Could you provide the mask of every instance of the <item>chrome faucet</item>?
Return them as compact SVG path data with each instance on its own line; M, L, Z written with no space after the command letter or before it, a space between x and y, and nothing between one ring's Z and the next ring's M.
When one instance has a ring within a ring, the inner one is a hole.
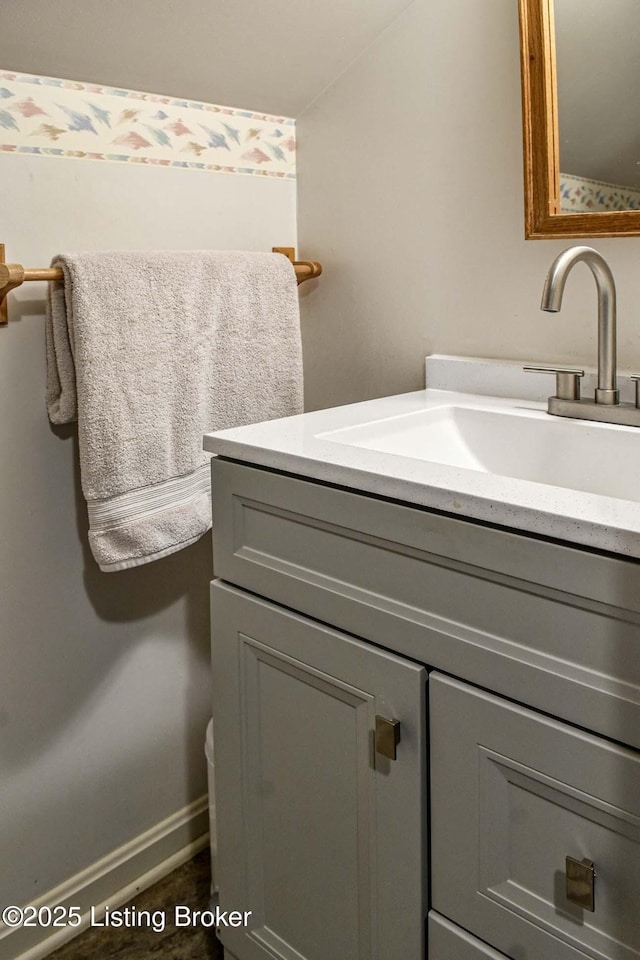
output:
M595 278L598 298L598 380L593 400L581 399L579 379L584 375L584 370L547 366L527 366L524 370L531 371L556 373L556 395L548 399L548 412L553 415L629 425L640 426L640 377L630 377L635 382L636 404L620 403L616 372L616 295L614 279L608 264L595 249L585 246L576 246L566 250L553 261L546 278L542 298L541 309L548 312L560 312L565 284L569 273L578 262L586 262Z

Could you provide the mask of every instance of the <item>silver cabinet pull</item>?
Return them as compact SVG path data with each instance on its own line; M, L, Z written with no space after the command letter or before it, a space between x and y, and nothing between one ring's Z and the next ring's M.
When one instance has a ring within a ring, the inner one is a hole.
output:
M596 873L594 864L590 859L577 860L567 855L566 860L566 895L567 899L589 911L594 912L595 908L595 881Z
M551 373L556 375L556 395L559 399L570 400L580 400L580 379L584 374L584 370L574 368L540 365L530 365L522 367L525 372L532 372Z
M401 738L400 721L393 719L391 720L376 714L375 723L375 751L391 760L396 760L396 750Z

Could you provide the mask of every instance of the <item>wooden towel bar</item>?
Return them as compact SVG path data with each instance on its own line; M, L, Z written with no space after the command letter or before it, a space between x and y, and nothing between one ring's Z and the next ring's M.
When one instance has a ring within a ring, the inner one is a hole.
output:
M33 281L60 281L64 278L61 268L26 268L19 264L5 262L5 245L0 243L0 324L8 323L6 297L9 292L24 282ZM295 269L298 285L306 280L320 276L322 269L321 264L315 261L295 261L295 248L274 247L272 252L281 253L290 259Z

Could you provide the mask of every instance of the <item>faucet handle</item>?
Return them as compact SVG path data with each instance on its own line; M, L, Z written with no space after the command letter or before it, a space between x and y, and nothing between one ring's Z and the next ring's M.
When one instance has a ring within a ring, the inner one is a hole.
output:
M640 408L640 375L632 375L628 378L635 383L635 404L636 408Z
M580 400L580 378L584 376L584 370L574 368L543 365L528 365L523 367L524 372L532 372L551 373L556 375L556 398L566 400Z

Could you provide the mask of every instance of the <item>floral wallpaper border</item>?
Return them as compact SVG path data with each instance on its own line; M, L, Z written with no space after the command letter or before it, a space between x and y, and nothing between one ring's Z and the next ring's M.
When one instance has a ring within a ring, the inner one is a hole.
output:
M627 210L640 210L640 190L596 180L589 179L574 175L560 173L560 191L561 213L565 214L576 213L591 213Z
M292 179L296 176L295 120L194 101L92 84L0 70L0 152L86 160L97 160Z

